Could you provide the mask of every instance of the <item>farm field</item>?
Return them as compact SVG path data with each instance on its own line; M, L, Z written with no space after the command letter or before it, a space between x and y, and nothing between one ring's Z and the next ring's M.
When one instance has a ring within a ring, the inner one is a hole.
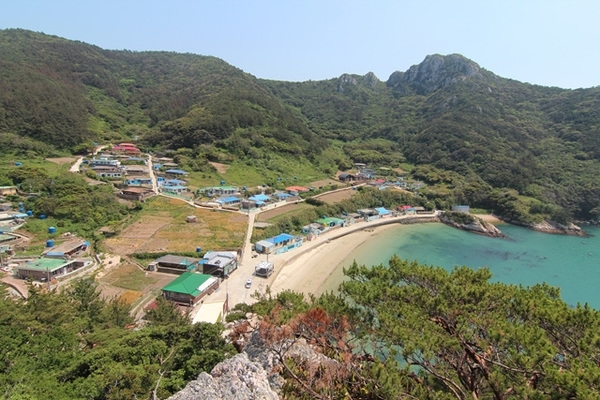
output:
M207 250L233 250L241 247L247 231L247 216L238 213L222 211L200 209L178 200L160 196L151 199L147 202L137 218L116 236L105 240L104 245L108 252L113 254L130 255L136 253L169 252L178 253L195 251L197 247ZM197 222L193 223L186 222L186 218L193 215L197 218Z

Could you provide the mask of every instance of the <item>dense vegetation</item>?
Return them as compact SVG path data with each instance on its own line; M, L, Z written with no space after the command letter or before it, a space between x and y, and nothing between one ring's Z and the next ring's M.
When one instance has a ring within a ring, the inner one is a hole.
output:
M455 268L452 272L394 258L388 264L370 267L354 265L346 270L347 277L338 294L329 293L307 301L301 293L285 292L273 296L268 292L252 305L239 305L233 316L243 319L249 310L263 317L257 327L265 345L282 364L281 375L285 378L284 393L290 399L319 398L391 399L396 398L449 399L596 398L600 390L597 377L600 373L600 313L586 306L568 307L560 298L559 290L542 284L529 288L490 282L491 273L486 269ZM46 292L31 286L27 301L3 296L0 300L0 355L0 397L15 399L59 399L72 398L99 399L164 398L182 388L202 371L210 371L214 365L235 353L234 347L222 339L222 326L203 323L194 325L170 303L159 297L157 307L147 313L148 326L135 330L128 329L131 319L128 305L116 299L101 299L93 280L79 280L63 292ZM291 352L292 345L301 340L311 343L315 350L335 361L319 361L318 365ZM247 332L248 324L241 323L230 335L234 342Z
M284 364L286 398L427 399L556 399L597 398L599 393L600 356L599 313L585 305L569 308L560 298L558 289L542 284L529 288L490 282L491 275L488 269L473 270L466 267L456 268L451 272L395 258L387 264L371 267L352 265L338 295L327 294L306 303L302 295L286 292L274 297L268 294L251 308L265 317L259 327L267 345ZM291 352L292 343L304 339L335 362L321 362L316 366Z
M397 167L406 162L419 168L414 170L427 177L428 197L439 206L463 203L492 210L510 219L528 223L549 219L564 222L573 219L597 219L600 215L600 188L597 177L600 173L600 88L569 90L531 85L501 78L459 55L430 56L405 72L394 72L385 83L371 73L364 76L345 74L335 80L294 82L259 80L214 57L161 52L106 51L95 46L22 30L0 31L0 140L3 148L21 154L40 154L62 149L83 153L94 142L137 141L145 150L172 150L191 170L213 172L207 161L222 162L252 171L247 176L264 176L271 180L281 176L296 176L296 170L313 168L328 175L351 168L355 161L377 166Z
M169 303L159 301L158 308L148 314L149 326L137 331L125 328L132 322L129 305L114 299L102 300L93 280L80 280L63 292L46 292L31 286L28 300L18 300L7 296L4 290L0 301L0 358L0 397L8 399L103 399L164 398L182 388L202 371L209 371L218 363L235 352L231 345L227 345L221 336L222 327L205 323L193 325Z

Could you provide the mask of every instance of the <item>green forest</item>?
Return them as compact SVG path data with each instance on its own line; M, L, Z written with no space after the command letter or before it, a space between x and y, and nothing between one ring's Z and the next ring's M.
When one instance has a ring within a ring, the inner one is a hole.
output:
M209 161L233 164L273 181L278 176L294 176L299 169L314 169L326 176L351 169L354 163L366 163L371 167L400 168L428 184L427 198L443 209L454 204L466 204L492 211L510 221L528 224L550 219L557 222L597 220L600 215L600 127L600 87L572 90L532 85L500 77L459 55L432 55L405 72L395 72L384 82L371 73L364 76L347 74L325 81L287 82L258 79L214 57L166 52L117 51L24 30L0 30L0 140L3 151L20 156L48 156L58 153L86 153L94 144L133 140L145 151L178 153L192 170L212 172ZM442 65L435 74L426 71L432 61Z
M570 307L560 299L559 290L543 284L528 288L490 282L491 274L487 269L456 268L450 272L393 257L386 266L351 266L345 272L347 277L338 294L329 293L306 300L302 294L287 291L274 295L256 295L258 301L252 305L238 304L227 319L239 321L226 340L222 337L223 326L203 323L191 325L170 303L159 298L157 308L148 312L146 328L132 330L128 306L114 299L101 299L93 281L81 279L64 292L32 290L28 300L20 301L4 296L0 299L0 355L0 397L8 399L148 399L165 398L181 389L202 371L209 371L219 362L235 354L239 339L247 332L249 321L243 321L249 311L262 317L254 327L261 335L264 345L282 365L281 375L286 380L281 392L287 399L468 399L552 399L598 398L600 391L600 314L586 305ZM304 339L333 362L317 367L290 351L292 344Z
M83 174L71 174L44 159L87 154L99 145L132 142L145 152L173 157L181 167L198 174L194 178L217 186L222 178L209 162L221 163L236 171L227 185L276 184L281 180L301 184L353 170L355 163L364 163L390 180L403 179L424 183L412 193L359 187L351 198L332 205L310 198L305 209L281 218L251 238L257 240L283 232L293 232L320 217L354 212L361 208L409 204L446 210L459 203L494 213L509 222L529 225L546 220L562 223L600 220L600 87L573 90L533 85L497 76L461 55L431 55L405 72L396 71L385 82L371 73L362 76L349 74L323 81L289 82L259 79L217 58L192 54L105 50L93 45L20 29L0 30L0 186L17 186L23 196L9 195L6 200L47 216L59 229L81 235L101 247L100 227L119 228L145 206L118 202L111 184L90 185ZM315 297L293 292L255 294L254 305L238 304L227 320L238 323L228 337L222 325L193 324L172 305L158 297L156 308L147 312L145 327L134 326L128 303L102 297L93 278L76 281L64 290L47 291L31 284L28 299L16 299L5 286L0 286L0 399L163 399L182 389L189 381L240 351L242 335L250 328L249 314L260 316L253 326L280 363L285 399L600 399L600 314L586 305L569 306L560 299L560 290L543 284L527 288L493 282L490 270L459 267L450 272L393 257L386 266L351 265L338 292ZM294 356L287 345L304 339L332 361L328 368L315 366ZM47 223L35 218L26 226L33 234L47 231Z

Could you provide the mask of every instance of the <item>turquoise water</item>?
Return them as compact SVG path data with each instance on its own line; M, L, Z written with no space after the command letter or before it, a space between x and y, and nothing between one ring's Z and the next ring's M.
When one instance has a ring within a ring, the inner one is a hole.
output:
M347 266L355 259L359 264L372 265L381 263L385 264L394 253L407 260L417 260L422 264L440 266L446 269L464 265L474 268L487 266L493 274L492 280L512 284L520 284L528 286L543 282L560 288L562 299L570 305L587 303L596 309L600 309L600 227L584 227L591 236L585 237L545 234L519 227L504 224L498 226L508 238L490 238L452 228L441 224L433 223L408 226L399 226L386 230L358 248L341 262L340 267ZM341 277L339 272L330 278L339 281Z

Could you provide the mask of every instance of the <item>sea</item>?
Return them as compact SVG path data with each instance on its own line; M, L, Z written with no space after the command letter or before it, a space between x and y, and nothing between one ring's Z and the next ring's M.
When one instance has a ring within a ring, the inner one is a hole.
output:
M588 235L584 237L543 233L508 224L497 224L506 237L502 238L492 238L460 230L438 223L403 225L384 230L357 248L341 261L336 270L325 282L323 289L334 290L343 279L343 268L351 265L354 260L359 264L370 265L387 264L388 260L395 254L404 259L415 260L422 264L437 266L450 270L456 266L467 266L474 269L488 267L493 275L491 281L517 285L530 286L544 282L552 286L560 288L561 298L570 306L587 303L591 307L600 310L600 228L593 226L582 227Z

